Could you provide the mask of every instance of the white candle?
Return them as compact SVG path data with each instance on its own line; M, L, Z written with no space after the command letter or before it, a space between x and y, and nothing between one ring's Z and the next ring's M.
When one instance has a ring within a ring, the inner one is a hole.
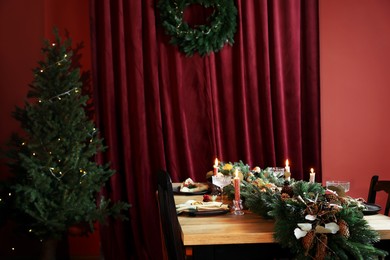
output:
M286 161L285 172L285 180L290 181L290 176L291 176L289 164L288 158Z
M287 158L286 163L285 170L286 172L290 172L289 161Z
M216 157L215 162L213 168L214 166L214 169L213 174L216 175L218 174L218 160Z
M315 173L313 168L311 168L310 171L310 177L309 181L310 183L314 183L315 181Z
M238 176L238 172L236 168L235 173L234 182L235 196L235 200L238 201L240 200L240 178Z

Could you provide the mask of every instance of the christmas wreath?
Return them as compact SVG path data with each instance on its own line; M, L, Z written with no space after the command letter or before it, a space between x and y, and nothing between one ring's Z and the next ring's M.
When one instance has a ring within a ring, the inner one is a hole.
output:
M231 46L234 42L234 34L236 30L236 22L237 10L234 4L234 0L160 0L158 6L162 23L166 33L172 37L170 43L178 46L179 50L183 52L188 56L192 56L196 51L202 56L209 53L218 51L227 43ZM192 27L183 20L184 9L192 4L199 4L206 8L213 7L213 12L210 17L206 18L209 24L205 25L199 25Z

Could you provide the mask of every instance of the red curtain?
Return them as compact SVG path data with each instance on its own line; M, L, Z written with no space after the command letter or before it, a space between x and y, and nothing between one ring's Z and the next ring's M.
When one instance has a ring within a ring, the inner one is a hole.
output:
M290 162L292 175L295 179L308 179L309 168L316 168L317 181L321 181L318 16L318 1L308 0L235 0L238 12L234 46L226 46L220 51L201 58L198 54L188 58L170 44L159 19L159 13L154 0L91 0L94 79L99 127L108 147L102 159L110 164L117 172L107 186L106 193L114 200L126 200L132 204L127 222L111 222L109 226L102 226L102 242L105 259L161 259L158 213L155 194L156 188L156 174L158 169L167 169L176 183L190 177L197 181L204 181L206 172L212 169L215 157L223 161L242 161L254 167L283 166L287 158Z

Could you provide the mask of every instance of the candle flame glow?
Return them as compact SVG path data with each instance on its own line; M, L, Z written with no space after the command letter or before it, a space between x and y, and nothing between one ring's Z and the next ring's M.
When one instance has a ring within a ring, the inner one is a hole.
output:
M218 165L218 159L216 157L214 165L216 168Z
M310 169L311 173L314 173L314 169L312 168Z

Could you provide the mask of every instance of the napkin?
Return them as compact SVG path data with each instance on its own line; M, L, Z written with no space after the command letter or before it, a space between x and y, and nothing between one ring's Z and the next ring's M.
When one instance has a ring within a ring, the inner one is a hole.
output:
M223 210L228 210L228 205L220 202L205 202L192 200L188 200L188 201L182 204L178 204L176 205L176 209L177 213L180 213L184 211L211 211L218 210L216 211Z

